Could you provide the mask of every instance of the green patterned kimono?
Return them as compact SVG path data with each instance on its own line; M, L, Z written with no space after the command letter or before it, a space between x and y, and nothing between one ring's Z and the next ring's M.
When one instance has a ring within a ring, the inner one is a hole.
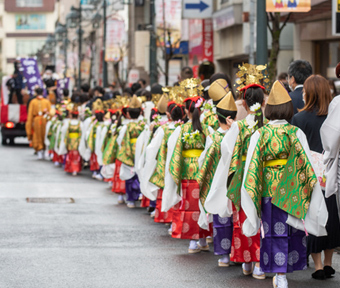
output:
M50 142L49 149L50 150L54 150L56 138L56 135L58 124L61 121L54 119L52 122L49 130L47 136Z
M127 124L127 129L121 144L121 147L116 158L120 161L125 164L129 166L134 166L134 162L136 143L138 137L141 133L143 130L142 126L135 122L131 122Z
M199 168L198 159L201 153L204 149L206 138L210 133L207 125L202 124L203 133L199 134L201 140L196 140L189 144L182 139L185 133L194 133L191 121L183 124L170 162L170 173L174 181L177 185L180 192L181 182L182 179L191 180L196 180L200 169Z
M95 151L96 134L97 127L101 124L101 123L97 121L92 125L90 133L87 140L87 144L92 153Z
M114 133L109 139L104 149L103 154L103 165L108 165L114 163L117 157L118 152L118 145L117 141L116 141L119 135L119 131L116 132L118 133Z
M251 129L249 129L246 119L244 119L237 122L239 130L239 134L236 141L230 166L229 171L229 176L233 174L230 184L228 188L227 196L234 204L238 212L240 210L241 200L241 188L244 171L245 165L245 161L251 137L253 133Z
M204 206L205 201L210 189L211 184L213 180L214 175L220 159L221 153L221 143L225 134L217 131L216 132L208 136L212 138L213 142L206 153L205 158L197 178L197 180L200 186L200 199L203 206Z
M60 147L62 135L61 130L60 131L57 138L56 139L57 143L57 147ZM62 127L63 125L63 121L61 121L57 124L56 131L57 131L59 127Z
M78 150L78 149L80 142L81 137L81 133L80 120L79 123L75 125L73 125L70 123L68 128L67 133L65 137L65 144L68 152L69 151Z
M261 197L272 197L272 204L283 210L289 214L300 219L304 219L308 210L313 189L317 181L317 178L302 146L296 135L298 129L290 124L280 125L270 125L268 124L258 130L260 137L255 148L247 173L245 181L245 188L252 199L257 210L259 218L261 214ZM287 159L281 162L272 162L279 159Z
M172 134L174 131L174 129L169 128L168 124L165 124L160 127L164 130L164 135L157 157L157 165L155 170L149 181L150 182L162 189L164 189L165 168L167 155L167 146L169 138Z
M208 111L205 115L205 116L202 123L211 127L216 131L219 127L218 120L216 116L212 111Z

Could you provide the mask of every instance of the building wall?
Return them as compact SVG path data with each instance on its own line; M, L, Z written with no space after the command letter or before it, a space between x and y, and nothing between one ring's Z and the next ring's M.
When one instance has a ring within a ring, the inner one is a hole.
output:
M17 50L25 51L24 47L20 46L20 44L25 44L28 48L33 47L36 45L42 45L48 34L53 33L55 29L55 23L58 15L56 7L59 6L52 1L45 1L45 6L39 9L17 8L12 5L17 2L10 0L12 1L4 1L5 8L2 14L2 21L7 24L3 26L2 50L1 61L4 75L13 73L13 61L18 57L25 57L30 55L24 54L18 55ZM45 29L17 29L16 24L16 15L45 15ZM42 43L37 43L38 41ZM49 4L53 3L53 5Z

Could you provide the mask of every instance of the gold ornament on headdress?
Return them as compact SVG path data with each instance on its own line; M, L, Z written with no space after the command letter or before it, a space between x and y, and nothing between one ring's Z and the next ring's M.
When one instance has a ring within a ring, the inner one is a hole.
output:
M93 111L97 111L104 110L104 105L102 100L98 99L97 100L93 102L92 107L92 109Z
M127 105L128 105L129 101L129 97L125 96L116 96L116 101L114 102L116 102L118 106L123 107Z
M188 78L190 79L186 79L180 82L180 88L181 86L183 90L184 89L186 95L186 99L187 98L198 96L201 96L203 89L203 87L199 84L201 83L200 79L194 78Z
M176 86L172 87L169 93L169 101L174 101L178 104L183 104L184 99L186 99L186 93L185 89L180 86Z
M251 84L255 84L262 85L267 84L271 81L267 78L267 65L253 65L248 63L244 63L243 66L239 65L239 70L236 76L240 78L240 79L235 82L239 85L236 90L241 90L242 88ZM263 81L265 83L260 83Z
M111 99L103 101L103 106L105 111L109 110L114 102L116 100L114 99Z

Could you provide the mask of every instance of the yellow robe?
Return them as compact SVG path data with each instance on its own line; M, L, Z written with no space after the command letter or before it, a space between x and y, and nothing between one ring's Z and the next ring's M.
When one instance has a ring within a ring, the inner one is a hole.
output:
M46 125L47 121L43 114L48 114L51 108L51 104L50 101L40 96L31 101L29 105L28 116L26 124L26 133L29 141L32 141L32 147L37 151L45 149L44 141Z

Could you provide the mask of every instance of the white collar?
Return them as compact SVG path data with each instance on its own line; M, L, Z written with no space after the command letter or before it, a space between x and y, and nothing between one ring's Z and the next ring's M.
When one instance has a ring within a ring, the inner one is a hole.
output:
M168 128L171 129L175 129L176 127L175 128L175 123L173 122L169 122L168 124Z
M303 86L304 85L300 84L296 86L294 90L294 91L299 88L303 88Z
M225 133L230 129L223 130L220 126L217 131L218 132L223 134L227 134Z
M273 120L269 121L269 123L267 124L272 125L284 125L289 123L285 120L283 119L279 119L281 120Z

